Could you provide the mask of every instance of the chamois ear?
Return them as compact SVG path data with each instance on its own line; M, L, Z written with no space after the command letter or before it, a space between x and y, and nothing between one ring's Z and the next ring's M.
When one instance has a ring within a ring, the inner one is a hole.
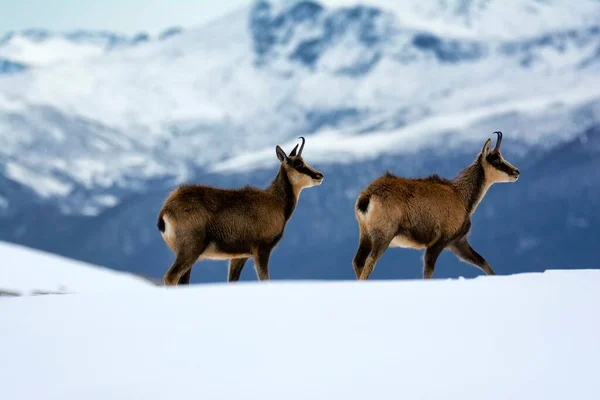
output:
M296 156L297 148L298 148L298 144L297 144L290 153L289 156L289 157L293 157Z
M490 152L491 146L491 139L488 138L483 147L481 153L485 156Z
M278 145L276 147L276 154L278 159L282 162L287 159L287 157L283 149Z

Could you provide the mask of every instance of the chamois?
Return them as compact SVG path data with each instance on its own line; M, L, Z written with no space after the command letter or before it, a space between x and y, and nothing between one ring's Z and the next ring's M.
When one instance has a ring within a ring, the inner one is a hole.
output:
M423 264L423 279L432 279L437 258L445 248L451 250L458 258L479 268L488 275L496 275L487 261L471 247L467 239L471 226L471 217L480 202L492 184L502 182L516 182L520 173L517 168L504 159L500 151L502 132L497 131L498 138L495 148L491 149L491 139L488 139L472 164L465 168L451 181L435 175L420 179L409 179L396 176L388 172L372 182L359 194L355 203L355 214L359 227L359 245L352 263L357 279L366 280L372 272L377 261L388 247L400 247L418 249L425 249Z
M284 229L296 206L300 193L303 189L321 184L324 178L323 174L308 165L301 157L306 140L301 136L302 143L298 152L298 143L288 155L277 144L275 153L280 162L278 173L267 189L261 189L250 186L236 189L223 189L200 185L181 185L167 197L158 217L158 227L165 242L176 253L176 259L163 277L164 285L190 284L191 270L195 262L202 259L229 260L228 282L237 281L247 260L253 257L257 277L261 281L269 279L269 258L272 251L283 236Z

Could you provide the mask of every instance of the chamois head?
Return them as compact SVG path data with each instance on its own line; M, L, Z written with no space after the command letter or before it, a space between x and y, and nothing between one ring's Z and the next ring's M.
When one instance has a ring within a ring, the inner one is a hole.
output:
M276 154L292 185L300 189L320 185L324 178L324 174L310 166L303 160L302 155L305 142L305 138L301 137L302 143L298 151L298 144L293 148L288 157L280 146L276 146Z
M513 182L518 180L520 174L520 170L504 159L500 151L500 148L502 140L502 131L493 132L498 135L498 137L495 148L491 149L491 139L488 139L485 143L481 152L481 161L485 171L486 178L490 183Z

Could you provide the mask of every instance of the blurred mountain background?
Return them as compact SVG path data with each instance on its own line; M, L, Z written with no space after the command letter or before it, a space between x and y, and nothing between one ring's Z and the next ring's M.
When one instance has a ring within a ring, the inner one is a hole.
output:
M504 132L503 155L522 171L518 183L494 185L474 215L471 242L499 274L571 268L599 268L600 193L600 0L407 0L399 2L334 0L308 1L259 0L195 28L174 24L154 34L83 30L61 32L33 28L0 34L0 239L122 271L160 278L175 258L156 230L156 216L166 195L178 184L195 182L223 187L267 186L278 170L275 145L291 150L300 134L306 137L305 160L325 174L324 184L304 191L281 242L271 257L271 279L354 279L351 263L359 238L353 208L358 191L386 170L411 178L436 173L451 178L472 161L495 129ZM389 249L372 274L373 279L420 278L422 253L413 250ZM480 275L479 271L445 251L437 264L436 278ZM194 267L192 282L225 281L227 263L202 261ZM245 268L241 279L256 280L252 267Z

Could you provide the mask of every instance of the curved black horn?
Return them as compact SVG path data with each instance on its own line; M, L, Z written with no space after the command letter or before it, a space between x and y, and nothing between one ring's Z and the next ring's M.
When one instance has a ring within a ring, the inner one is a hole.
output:
M303 155L302 154L305 143L305 139L304 137L300 137L298 138L302 140L302 143L299 150L298 155L299 156Z
M496 143L495 150L498 150L500 147L502 140L502 132L500 131L496 131L493 133L499 135Z

